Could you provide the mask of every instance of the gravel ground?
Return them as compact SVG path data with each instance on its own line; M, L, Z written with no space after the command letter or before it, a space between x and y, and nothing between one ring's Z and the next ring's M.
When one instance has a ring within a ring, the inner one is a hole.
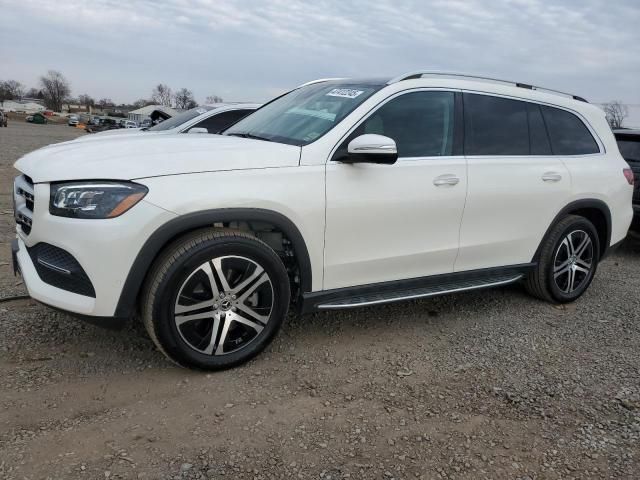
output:
M586 479L638 479L640 468L640 327L638 323L640 242L629 239L619 252L602 264L591 288L578 303L556 308L527 297L519 286L341 313L322 313L291 319L266 353L243 367L212 375L173 368L153 347L138 324L119 332L109 332L83 323L28 300L0 302L0 479L72 478L273 479ZM0 298L25 292L9 269L8 241L14 236L9 192L14 171L11 166L19 156L42 145L75 137L82 133L66 126L14 124L0 131Z

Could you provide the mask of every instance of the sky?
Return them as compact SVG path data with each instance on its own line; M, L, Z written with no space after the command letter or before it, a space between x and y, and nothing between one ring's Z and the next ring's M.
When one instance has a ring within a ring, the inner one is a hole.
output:
M87 93L96 99L109 98L120 104L150 97L153 87L162 81L176 90L185 87L193 91L198 102L215 93L228 101L265 101L308 80L329 77L392 77L405 72L422 69L481 74L549 87L580 95L595 103L617 99L640 110L640 0L313 0L0 0L0 80L15 79L29 87L37 85L38 77L50 69L60 70L70 81L73 95Z

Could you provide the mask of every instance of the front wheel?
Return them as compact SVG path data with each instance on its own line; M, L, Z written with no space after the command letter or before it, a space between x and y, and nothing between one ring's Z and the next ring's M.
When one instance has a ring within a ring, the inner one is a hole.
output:
M290 296L289 278L282 261L270 247L251 235L241 232L207 229L183 237L170 246L154 265L147 281L143 298L142 316L149 335L161 351L172 360L182 366L210 370L224 369L243 363L258 354L268 345L280 328L287 314Z
M568 215L556 224L542 244L537 266L528 276L526 282L526 288L532 295L552 303L567 303L576 300L586 291L594 277L598 265L600 248L599 238L596 229L590 221L583 217L572 215Z

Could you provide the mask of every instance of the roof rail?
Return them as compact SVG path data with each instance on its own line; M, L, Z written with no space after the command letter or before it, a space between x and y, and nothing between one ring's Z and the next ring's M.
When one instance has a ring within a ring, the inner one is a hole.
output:
M477 80L481 80L500 83L507 84L521 88L532 90L538 90L561 95L583 102L588 103L587 100L579 96L564 92L543 87L528 84L490 77L466 74L455 72L432 71L420 70L407 73L391 79L387 83L388 85L406 80L422 78L428 76L441 76L467 78Z
M330 81L339 80L343 80L344 78L337 77L335 78L325 78L313 80L302 84L295 88L300 88L309 85Z

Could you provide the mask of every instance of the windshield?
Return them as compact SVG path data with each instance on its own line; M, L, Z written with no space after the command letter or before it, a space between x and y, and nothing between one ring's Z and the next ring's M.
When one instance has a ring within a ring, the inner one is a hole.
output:
M262 139L287 144L300 146L309 144L328 132L365 100L382 87L381 85L340 84L323 82L306 86L292 91L277 99L240 121L224 132L225 135L231 135Z
M180 126L188 121L193 119L202 114L215 108L210 106L201 106L186 111L181 113L166 120L146 130L147 131L163 131L171 129Z

